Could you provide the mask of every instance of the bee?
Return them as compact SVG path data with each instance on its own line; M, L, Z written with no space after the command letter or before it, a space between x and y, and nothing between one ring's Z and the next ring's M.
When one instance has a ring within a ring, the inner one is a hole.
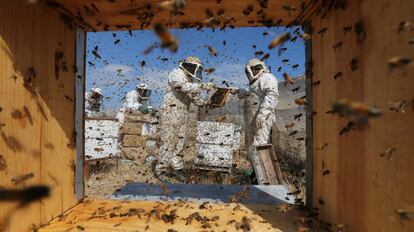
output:
M292 66L292 69L295 70L298 68L299 64L296 64Z
M356 35L357 35L357 43L361 43L365 40L366 34L365 28L364 27L361 21L357 22L356 22L354 26Z
M114 41L114 43L115 45L119 43L120 41L120 39L118 39Z
M334 44L333 47L334 51L336 51L336 49L341 47L343 43L342 41L339 42Z
M390 109L392 111L394 111L398 113L405 113L405 106L407 105L407 101L403 100L399 101L397 101L393 103L389 103L390 106L391 104Z
M393 57L388 60L388 67L391 68L401 68L411 63L413 61L409 58L403 57Z
M215 70L215 68L208 68L204 70L207 74L208 75L214 72Z
M161 23L156 23L154 27L154 31L161 41L161 46L164 48L168 48L170 51L175 52L178 50L178 40L171 34L168 31Z
M355 71L358 70L359 66L359 62L358 60L354 58L353 60L352 58L350 65L351 67L351 71Z
M321 174L324 176L326 176L330 174L330 170L326 170Z
M412 221L413 217L413 213L408 211L404 209L399 209L395 210L395 212L398 216L401 221Z
M293 135L297 134L297 132L299 131L296 130L292 131L290 134L289 132L289 136L295 136Z
M184 8L186 4L185 0L166 0L168 1L163 1L158 4L158 8L162 10L167 10L176 11L180 10Z
M97 147L93 149L96 150L94 151L100 152L104 151L104 149L100 147Z
M412 26L411 22L407 21L401 21L398 26L397 31L398 33L410 30L414 29L413 28L413 24Z
M7 169L7 163L3 156L1 154L0 156L0 171L5 171L3 170Z
M316 148L316 150L321 150L319 151L324 152L325 149L328 145L328 143L323 143L322 145Z
M29 174L20 175L16 176L11 179L12 182L16 185L23 183L27 180L28 180L34 177L34 174L32 173L27 173Z
M146 63L143 59L140 63L141 69L143 69Z
M317 30L317 33L322 35L327 31L327 27L325 27L321 28L318 32Z
M255 56L260 56L264 54L264 52L262 51L256 51L255 54Z
M298 36L301 38L306 41L307 39L308 41L311 37L310 34L304 33L302 33Z
M282 68L283 67L279 66L277 71L280 72Z
M348 31L349 33L352 29L352 26L345 26L344 28L343 26L344 36Z
M263 56L260 60L263 61L269 58L271 56L269 55L271 54L267 53L264 55Z
M101 57L98 52L98 46L95 46L94 50L92 52L93 56L94 54L95 59L98 59L96 58L101 59Z
M295 36L289 40L292 42L295 42L296 41L298 37L296 36Z
M220 16L224 14L225 13L224 9L221 8L217 10L217 15Z
M292 205L290 204L281 204L283 205L279 205L275 208L277 208L277 210L283 213L285 213L292 208Z
M388 148L378 156L383 157L385 157L389 159L391 162L393 159L393 157L397 150L395 147L388 147Z
M319 86L321 82L320 80L314 82L313 81L312 86Z
M217 53L216 49L211 46L208 46L208 50L210 55L217 56L218 53Z
M304 98L298 98L300 99L295 99L295 103L302 106L302 105L306 105L307 103L306 104L306 99Z
M88 60L88 64L93 67L96 68L95 64L89 61Z
M297 87L291 90L294 94L300 89L300 86Z
M407 42L409 43L407 44L414 45L414 37L413 39L411 39Z
M335 80L342 76L342 72L338 72L333 76L334 80Z
M167 197L170 193L168 187L163 183L161 183L160 186L161 190L162 190L164 196L165 194Z
M296 124L292 122L287 124L286 123L285 127L288 131L292 128L294 128L292 127Z
M289 59L284 59L280 62L285 63L289 62Z
M283 73L283 76L285 80L285 87L288 83L289 84L293 85L295 83L292 77L290 77L287 73Z
M300 118L304 115L301 113L299 114L294 115L294 120L298 120L299 122Z
M270 44L268 46L269 49L272 49L284 43L291 38L290 33L285 33L276 38L272 40Z

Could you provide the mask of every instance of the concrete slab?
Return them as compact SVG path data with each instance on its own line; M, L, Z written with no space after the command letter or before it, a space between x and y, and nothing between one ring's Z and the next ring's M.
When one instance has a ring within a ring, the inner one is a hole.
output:
M111 198L116 199L142 200L151 201L157 201L161 200L176 201L181 200L195 202L228 203L233 195L243 192L247 187L243 185L212 185L190 184L166 184L169 193L167 197L160 186L160 185L147 184L143 183L132 183L125 186L113 194ZM276 205L290 203L294 203L293 197L287 195L288 191L286 187L281 185L251 185L248 193L248 197L240 202L248 204L267 204Z

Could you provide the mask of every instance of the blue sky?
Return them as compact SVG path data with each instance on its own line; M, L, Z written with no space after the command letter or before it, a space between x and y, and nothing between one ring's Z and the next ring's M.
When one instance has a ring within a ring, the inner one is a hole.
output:
M279 56L277 49L269 50L268 45L272 39L287 31L293 32L296 28L287 29L283 27L276 28L252 27L228 29L223 31L208 29L200 31L193 29L173 29L169 31L176 36L179 41L179 50L173 54L169 50L158 48L153 49L151 53L144 55L143 51L159 40L152 30L132 31L132 36L127 31L87 33L87 49L86 86L87 90L94 87L102 88L105 96L104 107L115 109L122 107L122 97L139 83L146 83L153 89L152 104L157 107L161 104L167 81L168 73L178 65L179 61L190 55L199 57L202 61L205 68L215 68L216 71L208 75L205 72L203 81L212 81L219 85L225 80L238 87L247 87L247 81L244 71L244 66L254 55L256 51L262 51L270 54L270 58L265 61L267 65L271 67L271 71L279 80L283 79L282 73L286 72L293 77L305 73L305 53L303 40L299 38L294 42L287 42L282 46L288 48ZM212 46L218 51L218 57L210 56L207 46ZM102 58L98 59L91 53L98 45L98 53ZM294 71L291 66L296 64L300 65ZM144 59L146 65L141 69L141 63ZM288 63L282 63L282 59L289 59ZM282 67L280 72L276 72L279 67ZM163 57L169 60L162 61ZM227 45L222 45L225 40ZM265 31L268 35L262 35ZM119 43L113 43L119 39ZM93 67L89 62L94 63Z

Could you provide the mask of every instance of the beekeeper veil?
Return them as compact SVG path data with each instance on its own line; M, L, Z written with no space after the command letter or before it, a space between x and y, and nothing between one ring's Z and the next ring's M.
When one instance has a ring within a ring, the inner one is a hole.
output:
M187 57L184 61L181 62L179 66L189 77L193 79L193 82L201 82L202 80L203 66L199 58L193 56L189 56L191 57Z
M136 90L138 94L138 98L142 100L148 100L150 97L151 93L151 89L149 89L148 85L143 83L140 84L136 86Z
M262 73L269 72L268 68L267 67L264 62L258 59L254 58L255 59L251 59L246 65L245 68L245 72L249 80L250 85L254 83L261 75Z

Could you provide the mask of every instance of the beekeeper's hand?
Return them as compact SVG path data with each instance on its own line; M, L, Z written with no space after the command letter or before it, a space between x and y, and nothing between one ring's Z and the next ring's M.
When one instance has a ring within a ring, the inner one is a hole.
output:
M213 90L217 89L216 83L215 85L213 82L208 82L206 83L201 83L200 85L201 89L208 90Z

